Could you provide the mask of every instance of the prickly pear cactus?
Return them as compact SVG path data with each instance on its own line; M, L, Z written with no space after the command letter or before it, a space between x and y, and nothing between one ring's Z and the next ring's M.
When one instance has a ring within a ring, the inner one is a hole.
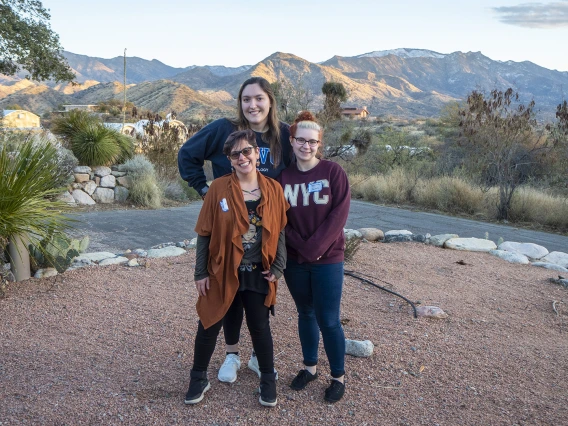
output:
M30 248L30 252L34 260L34 265L35 269L47 267L55 267L59 273L64 272L71 264L73 258L79 255L80 248L88 246L88 237L85 245L85 239L81 240L76 240L71 238L64 234L54 234L51 238L42 240L39 245L39 249Z

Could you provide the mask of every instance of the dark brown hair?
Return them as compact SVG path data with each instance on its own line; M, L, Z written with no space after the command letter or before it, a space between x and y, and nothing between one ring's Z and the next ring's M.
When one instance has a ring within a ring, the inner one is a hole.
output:
M223 154L228 156L232 153L233 147L243 140L247 141L250 145L257 149L258 146L256 140L256 136L254 132L250 129L246 129L233 132L229 135L223 146Z
M237 105L238 115L237 119L233 120L233 124L236 125L239 130L250 129L250 124L244 115L242 108L242 92L247 85L258 84L262 90L268 97L270 101L270 108L268 116L268 131L262 134L262 138L269 146L274 168L277 168L282 160L282 148L280 138L280 128L277 113L277 104L274 93L270 84L267 80L261 77L252 77L243 82L238 93Z

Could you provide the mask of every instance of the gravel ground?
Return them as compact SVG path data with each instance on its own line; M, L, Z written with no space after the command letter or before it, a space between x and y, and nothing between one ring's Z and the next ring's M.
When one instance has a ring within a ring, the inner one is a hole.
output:
M58 425L104 424L163 425L186 424L221 425L277 424L500 425L568 425L568 290L547 281L556 274L542 268L509 264L488 254L447 250L415 243L365 244L348 268L391 283L388 287L421 304L439 306L450 315L447 320L413 319L411 308L403 300L346 276L342 309L346 338L373 341L376 349L371 358L346 357L346 396L336 405L325 404L322 396L329 379L327 359L320 345L320 378L300 393L287 386L302 365L294 305L284 283L280 285L276 316L271 320L275 345L279 403L274 409L258 404L258 377L245 367L252 346L245 326L241 343L242 368L235 384L219 383L215 375L224 358L221 336L208 373L213 386L202 403L195 406L184 406L197 322L195 310L196 292L192 281L194 257L193 251L181 257L148 261L146 267L96 267L68 272L57 277L11 284L0 306L0 425L33 424Z

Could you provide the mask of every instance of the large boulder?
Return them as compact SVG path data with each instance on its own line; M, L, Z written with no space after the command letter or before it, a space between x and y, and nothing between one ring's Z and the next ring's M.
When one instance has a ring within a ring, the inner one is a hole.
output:
M507 251L503 250L492 250L488 252L491 253L490 254L512 263L523 264L529 264L530 262L528 257L520 253Z
M116 178L112 175L108 174L110 175L103 176L100 181L99 186L105 188L114 188L116 185Z
M348 241L355 238L357 239L361 239L363 238L362 233L357 230L351 229L344 229L344 233L346 241Z
M118 185L125 186L123 187L129 188L130 186L130 178L127 176L123 176L121 177L117 177L116 182L117 180Z
M532 265L533 266L541 267L547 269L556 271L561 272L568 273L568 269L553 263L543 262L533 262Z
M441 234L439 235L431 236L428 241L428 244L433 245L439 247L443 247L445 242L450 239L453 238L459 238L459 235L455 234Z
M104 259L99 262L100 267L101 266L105 266L119 264L127 263L129 260L128 258L120 256Z
M114 202L115 195L114 190L109 188L97 187L97 188L93 194L93 198L96 202L110 204Z
M544 247L536 244L530 243L507 242L509 241L501 243L497 249L520 254L526 256L530 260L538 260L549 254L548 250Z
M93 205L97 203L87 194L87 193L82 190L78 189L76 189L72 191L72 196L77 204L84 205Z
M362 235L362 237L369 241L379 241L383 239L384 238L384 234L382 230L375 228L362 228L358 230Z
M83 189L87 194L92 195L96 189L97 188L97 184L94 181L90 180L84 184Z
M75 205L77 203L76 202L72 195L67 191L64 192L56 197L56 198L58 201L62 201L66 203L71 205Z
M89 166L77 166L73 168L73 173L86 174L90 174L92 170Z
M563 252L554 251L543 257L541 260L545 262L553 263L562 267L567 268L568 268L568 254Z
M450 249L467 251L488 252L497 248L496 244L492 240L473 238L451 238L444 243L444 247Z
M94 168L93 172L95 176L103 177L111 174L112 170L108 167L103 166L99 166Z
M178 256L186 253L185 249L173 246L169 246L171 247L167 247L159 249L152 249L148 250L147 255L148 258L158 258L165 257Z
M75 182L80 183L86 182L90 180L90 174L74 173L74 176Z
M122 186L118 186L114 187L114 197L116 202L122 203L126 201L129 195L129 190L126 188Z

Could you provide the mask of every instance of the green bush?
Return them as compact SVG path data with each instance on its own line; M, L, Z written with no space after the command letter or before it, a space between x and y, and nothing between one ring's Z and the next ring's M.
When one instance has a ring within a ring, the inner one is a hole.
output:
M161 207L162 192L159 188L154 167L150 161L142 155L136 155L125 163L124 167L128 174L130 182L129 195L129 199L136 204L141 206L155 209Z
M66 143L69 143L76 133L90 126L100 123L99 119L95 116L86 111L76 110L72 110L66 115L58 117L53 120L52 129L51 129L53 133L62 137Z
M72 220L66 215L70 210L70 206L64 202L51 200L65 189L57 186L67 177L59 166L57 150L53 145L46 141L38 141L28 140L19 145L19 152L9 153L5 146L0 146L0 168L2 175L0 182L0 241L7 241L15 236L26 235L30 238L32 247L39 251L43 250L39 243L43 239L63 233L65 229L70 227Z
M93 166L108 165L125 161L132 157L134 150L134 142L132 138L113 129L105 127L97 117L85 111L73 110L68 115L55 119L51 130L56 134L62 137L64 141L71 149L81 165Z
M109 165L115 163L120 157L121 151L111 130L99 124L91 124L78 130L71 138L71 146L72 150L78 159L81 165L92 166Z

